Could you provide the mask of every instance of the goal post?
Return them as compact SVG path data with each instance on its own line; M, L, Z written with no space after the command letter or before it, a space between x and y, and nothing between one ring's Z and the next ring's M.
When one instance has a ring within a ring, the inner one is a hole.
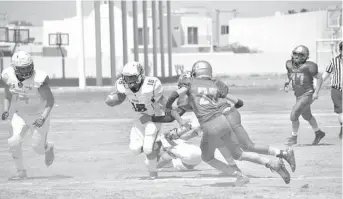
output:
M339 48L338 46L339 44L342 40L342 38L335 38L330 39L318 39L316 42L316 62L320 68L321 67L328 65L330 63L330 59L339 54Z

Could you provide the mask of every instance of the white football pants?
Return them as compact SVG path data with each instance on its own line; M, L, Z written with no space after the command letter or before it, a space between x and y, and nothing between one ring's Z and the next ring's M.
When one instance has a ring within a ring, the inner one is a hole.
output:
M161 124L157 123L149 122L144 125L139 122L141 121L136 121L130 132L130 140L129 147L132 152L137 155L143 152L146 156L146 160L145 162L148 168L149 172L153 172L157 171L157 154L156 149L158 148L157 143L155 142L160 140L159 136L159 132L161 128Z
M31 115L14 113L11 119L11 123L12 131L9 139L8 140L9 148L16 165L17 169L24 169L23 161L22 158L23 154L22 149L22 143L28 134L32 135L32 147L34 151L38 154L45 154L45 151L49 150L52 143L47 144L47 137L50 125L50 117L48 117L44 124L41 128L34 127L32 124L41 116L39 115Z

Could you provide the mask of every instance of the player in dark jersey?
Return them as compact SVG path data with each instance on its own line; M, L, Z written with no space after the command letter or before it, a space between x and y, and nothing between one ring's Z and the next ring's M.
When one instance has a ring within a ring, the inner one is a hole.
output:
M238 99L228 93L228 87L221 81L212 79L212 69L209 63L205 61L197 61L192 68L192 78L184 78L180 83L180 88L173 92L167 101L166 106L166 113L170 110L173 103L178 97L186 94L189 98L193 110L200 124L203 134L200 146L202 153L202 160L215 168L222 171L226 169L228 165L218 160L214 157L214 153L219 144L224 143L230 150L234 159L248 161L263 165L277 172L287 184L290 182L290 176L281 158L277 161L272 161L255 153L249 152L244 152L239 146L239 144L231 139L231 128L229 123L217 107L217 102L219 98L225 98L236 104L238 103ZM241 183L242 175L246 178L243 174L236 171L237 179L238 183ZM248 183L245 179L243 183ZM184 125L181 121L180 125Z
M292 82L292 85L296 99L296 102L292 109L290 116L290 119L292 123L292 135L286 140L285 145L291 146L297 143L297 135L300 125L299 120L300 114L304 120L308 121L315 133L315 138L312 145L317 145L320 141L325 135L325 133L319 129L317 122L315 118L311 112L311 105L314 100L318 99L320 89L322 85L323 79L318 71L318 67L316 63L309 61L307 61L309 57L309 50L306 46L300 45L295 48L292 52L292 56L291 60L286 61L286 66L288 78L289 81L285 83L285 91L288 92L290 82ZM315 77L317 80L317 84L315 90L313 84L313 80Z

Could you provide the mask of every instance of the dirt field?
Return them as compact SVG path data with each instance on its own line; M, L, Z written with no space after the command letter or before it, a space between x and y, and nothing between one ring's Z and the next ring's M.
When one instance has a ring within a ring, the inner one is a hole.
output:
M314 133L307 123L301 119L301 125L299 135L300 144L294 147L297 163L297 170L292 175L292 182L287 186L279 176L262 166L244 162L237 162L244 172L251 176L251 183L244 187L237 188L233 187L234 178L224 176L204 163L199 164L195 171L185 172L175 172L170 169L165 169L159 173L160 179L152 181L144 179L147 175L143 155L135 156L128 150L129 134L131 123L132 109L127 102L117 108L108 108L103 101L107 92L103 91L93 92L61 92L61 90L54 90L56 97L56 106L53 111L52 126L48 139L55 143L56 157L54 164L49 168L44 167L44 156L37 156L30 147L29 142L24 144L25 163L30 177L22 181L7 181L7 177L15 171L8 151L7 140L9 128L5 123L0 123L0 199L77 198L115 199L128 198L171 198L175 199L184 198L236 198L263 198L270 199L275 198L322 199L330 199L341 198L342 192L342 146L338 136L339 129L336 116L332 113L332 105L328 90L322 91L320 99L313 104L313 112L317 119L320 126L327 134L319 146L310 146L314 138ZM256 143L263 143L284 148L283 143L291 131L289 112L294 102L294 97L292 93L285 94L276 87L270 88L233 88L232 93L241 97L246 104L241 110L244 126ZM175 124L165 125L163 129L168 129ZM198 137L194 142L199 143Z

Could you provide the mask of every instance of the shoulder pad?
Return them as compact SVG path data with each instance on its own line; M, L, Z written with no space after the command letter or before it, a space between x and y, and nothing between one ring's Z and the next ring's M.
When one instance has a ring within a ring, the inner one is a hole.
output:
M286 64L286 67L292 67L292 60L287 60L285 64Z
M48 77L47 73L44 72L39 70L35 70L34 82L37 83L40 87Z
M11 77L9 76L14 75L14 69L12 67L9 67L5 68L2 72L1 76L2 82L3 80L6 84L7 82L7 80Z
M311 61L306 61L306 63L305 64L310 67L317 67L317 64Z

